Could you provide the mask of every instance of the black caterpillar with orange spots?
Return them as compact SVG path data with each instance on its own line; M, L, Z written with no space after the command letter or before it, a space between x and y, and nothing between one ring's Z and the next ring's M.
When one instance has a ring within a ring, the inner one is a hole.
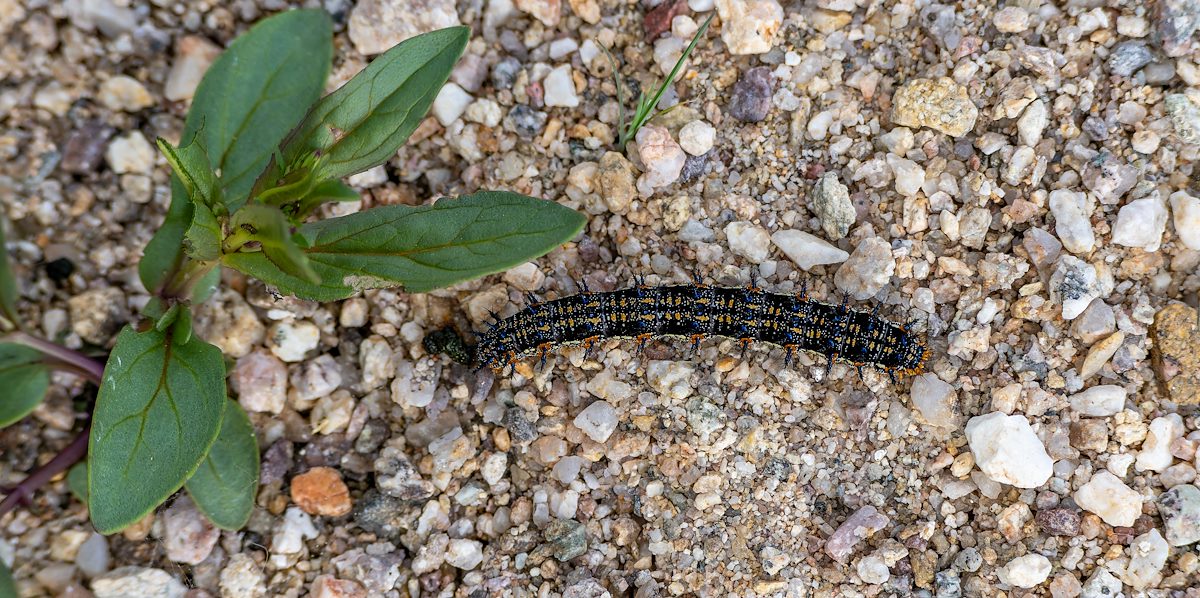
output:
M767 292L755 287L721 287L698 283L653 287L640 284L611 292L588 292L548 301L532 303L513 316L495 320L487 331L478 333L474 356L475 364L501 371L532 355L544 360L549 353L565 346L581 344L589 348L608 339L634 339L641 345L656 337L679 337L689 339L695 348L706 337L719 336L738 340L744 347L757 341L785 348L789 364L798 350L820 354L828 358L826 373L836 360L855 366L861 376L863 366L886 371L891 378L923 372L930 353L926 339L871 312L849 307L846 303L832 304L809 298L806 291L793 295Z

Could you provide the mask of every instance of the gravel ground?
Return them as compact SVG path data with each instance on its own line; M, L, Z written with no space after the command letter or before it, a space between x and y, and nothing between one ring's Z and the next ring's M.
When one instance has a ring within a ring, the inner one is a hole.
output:
M182 497L116 537L98 537L60 479L42 490L31 507L0 518L0 560L14 564L22 596L638 596L1110 596L1200 597L1200 488L1196 487L1200 418L1200 333L1197 324L1200 206L1192 165L1200 147L1200 4L1195 0L966 3L744 0L324 0L338 28L331 90L364 66L370 56L417 32L463 22L475 31L466 55L411 143L386 165L352 178L364 199L343 212L492 188L549 198L591 215L583 235L539 261L450 289L421 295L386 289L330 305L275 298L260 284L226 272L225 290L197 310L197 331L230 356L231 390L252 415L264 454L258 507L244 532L217 532ZM0 0L0 201L11 226L7 251L22 282L23 312L45 335L75 347L103 348L149 298L136 277L135 262L166 208L169 172L147 139L177 140L194 86L218 50L249 25L289 6L281 1ZM441 326L478 327L492 310L510 316L532 291L548 298L625 286L638 274L654 285L703 279L728 286L746 284L754 273L772 291L842 297L928 332L934 352L929 373L892 385L882 374L836 366L827 378L820 356L785 367L783 350L712 340L694 352L684 343L607 343L595 358L569 349L537 371L527 363L496 379L425 352L421 339ZM0 433L0 483L12 483L64 445L90 391L64 375L34 415ZM623 153L614 147L619 112L607 48L620 60L625 97L662 79L704 17L719 15L664 102L680 106L643 129Z

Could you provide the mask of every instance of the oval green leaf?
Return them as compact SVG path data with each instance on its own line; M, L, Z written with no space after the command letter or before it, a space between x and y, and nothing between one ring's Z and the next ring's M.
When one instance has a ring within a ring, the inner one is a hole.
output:
M4 229L5 224L4 220L0 218L0 247L3 251L3 255L0 255L0 316L15 326L19 326L15 305L18 294L16 282L8 262L9 253L6 244Z
M455 199L444 199L431 206L388 206L304 225L299 231L306 242L301 249L321 282L313 283L283 271L260 253L226 254L223 263L276 287L279 291L310 300L328 301L346 298L363 289L403 285L409 292L425 292L501 271L543 255L579 233L587 219L581 214L556 203L507 192L482 192Z
M0 598L16 598L18 595L16 585L10 570L5 566L3 562L0 562Z
M247 415L236 401L227 400L220 433L204 461L184 486L200 510L218 527L229 530L238 530L246 524L253 509L259 481L259 451L253 427Z
M195 338L184 344L155 329L140 333L127 326L120 334L108 360L94 410L88 450L88 504L93 525L100 533L111 534L137 521L181 487L202 462L220 430L225 399L225 370L222 355L216 347Z
M49 368L44 364L42 354L34 349L21 345L4 343L0 345L0 388L5 389L0 399L0 429L20 420L30 413L43 399L49 386Z
M223 198L231 213L242 204L255 180L285 136L305 114L322 93L332 58L332 26L327 14L320 10L294 10L264 20L236 39L209 68L196 91L181 139L190 139L199 132L213 168L220 172ZM183 234L192 223L192 206L184 186L173 176L171 205L163 225L148 244L139 267L139 274L146 289L156 290L179 264L182 257Z
M87 496L87 461L83 460L75 464L68 470L67 477L68 488L73 495L82 502L86 504L88 501Z
M279 176L287 174L291 167L319 155L316 180L338 179L360 172L387 161L416 129L445 83L469 39L470 28L459 26L434 31L407 39L381 55L343 86L317 103L300 124L284 141L281 164L273 163L256 185L256 193L274 187Z

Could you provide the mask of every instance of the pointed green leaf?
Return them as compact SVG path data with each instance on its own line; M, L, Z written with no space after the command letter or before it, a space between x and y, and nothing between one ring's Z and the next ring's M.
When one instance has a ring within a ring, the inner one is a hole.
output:
M345 298L363 289L403 285L409 292L424 292L504 270L544 254L577 235L587 220L583 215L555 203L508 192L483 192L455 199L444 199L431 206L388 206L304 225L299 231L305 240L302 250L321 282L314 284L287 273L259 253L225 254L223 263L278 288L282 292L313 300L326 301Z
M82 502L87 504L87 462L84 460L75 464L68 470L67 477L68 489Z
M0 388L5 389L0 395L0 429L24 418L42 401L49 386L49 368L43 361L43 355L34 349L21 345L3 342L0 346Z
M213 261L220 258L220 246L222 238L221 225L207 205L193 205L193 220L185 233L184 242L184 248L188 256L199 261Z
M5 223L0 218L0 247L4 255L0 257L0 316L10 322L14 327L18 325L15 305L18 294L15 278L8 262L8 250L6 244L4 229Z
M98 531L109 535L137 521L181 487L201 463L219 433L225 399L225 367L219 349L198 339L181 345L171 336L153 329L141 333L127 326L120 334L108 360L96 402L89 442L88 492L91 520Z
M289 134L282 148L282 163L273 163L255 185L255 195L275 186L280 178L311 157L318 156L317 180L337 179L366 170L388 160L416 129L449 76L469 38L469 28L460 26L438 30L409 38L378 57L342 87L317 103L296 129Z
M184 249L188 256L198 260L211 261L219 257L221 230L213 209L224 211L224 206L221 202L220 182L213 170L199 132L184 146L176 148L161 138L157 139L157 144L172 168L175 182L181 184L189 199L192 210L192 220L184 234Z
M236 401L226 400L225 413L219 435L203 463L185 485L197 506L218 528L236 530L246 525L254 506L259 478L259 452L254 430L248 417Z
M18 595L16 585L10 570L0 560L0 598L17 598Z
M138 264L139 277L146 289L153 293L158 291L179 266L184 256L184 237L193 220L193 206L181 182L173 177L172 184L172 198L166 215L162 224L143 250L143 255Z
M212 168L208 154L204 147L202 136L198 132L186 145L176 148L161 138L156 139L157 146L164 155L171 166L174 174L180 181L193 204L197 205L214 206L219 199L221 192L218 179Z
M187 118L185 131L199 131L212 158L212 165L221 172L222 186L231 212L241 205L255 180L285 136L304 116L323 91L332 59L332 24L325 11L314 9L289 11L264 20L236 39L208 70L198 88Z
M252 239L261 245L261 250L257 253L287 275L313 282L320 280L303 252L293 239L291 227L283 213L276 207L251 202L233 215L233 228L249 232Z
M332 27L327 14L321 10L296 10L279 14L264 20L236 39L209 68L197 90L187 117L182 138L187 140L199 131L214 169L220 172L223 197L231 212L242 204L254 182L283 138L305 114L323 91L332 57ZM192 209L184 185L173 179L171 204L165 222L147 246L138 270L145 288L155 292L178 265L183 255L183 238L192 221Z

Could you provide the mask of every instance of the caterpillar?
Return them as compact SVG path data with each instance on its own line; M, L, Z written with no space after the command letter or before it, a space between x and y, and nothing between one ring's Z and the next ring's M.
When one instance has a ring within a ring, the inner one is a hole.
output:
M564 346L583 345L589 349L607 339L634 339L641 346L656 337L688 338L694 349L710 335L737 339L743 350L755 341L785 348L788 365L799 350L826 356L826 375L836 361L855 366L861 378L864 366L886 371L892 379L923 372L931 353L925 338L879 316L876 311L864 311L848 306L845 300L837 305L809 298L806 289L795 295L766 292L753 283L746 287L722 287L698 283L651 287L639 281L635 286L609 292L592 292L585 289L579 294L548 301L534 301L513 316L501 319L494 314L490 329L478 333L473 362L499 372L534 354L542 361L552 351Z

